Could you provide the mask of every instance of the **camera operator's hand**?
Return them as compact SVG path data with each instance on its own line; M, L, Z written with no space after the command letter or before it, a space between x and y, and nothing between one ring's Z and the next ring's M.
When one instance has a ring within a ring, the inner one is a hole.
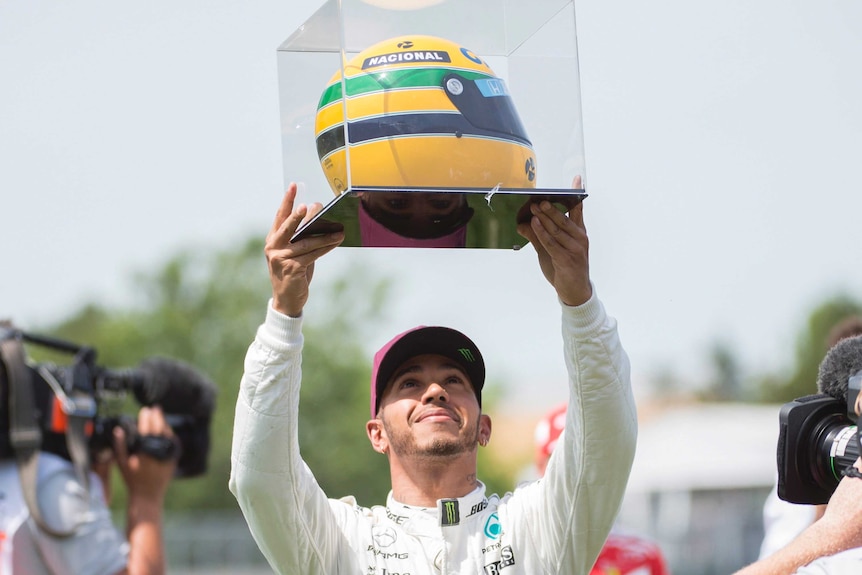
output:
M162 461L141 452L129 454L126 445L125 431L118 425L114 431L114 445L117 464L128 491L127 528L130 549L127 573L132 575L164 573L165 563L161 529L164 498L176 467L176 459ZM138 414L137 429L139 434L173 437L173 432L159 407L142 407Z
M133 454L128 454L125 432L120 425L114 429L114 447L118 466L129 493L129 498L142 498L162 502L176 467L176 460L161 461L140 451ZM142 436L156 436L173 437L173 431L167 423L160 407L141 407L138 415L137 428L138 434Z

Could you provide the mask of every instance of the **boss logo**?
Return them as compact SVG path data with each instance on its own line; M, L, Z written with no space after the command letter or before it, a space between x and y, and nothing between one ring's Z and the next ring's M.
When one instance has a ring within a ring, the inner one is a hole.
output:
M501 549L501 560L485 565L484 568L485 575L499 575L502 570L515 564L515 558L511 546L506 546Z

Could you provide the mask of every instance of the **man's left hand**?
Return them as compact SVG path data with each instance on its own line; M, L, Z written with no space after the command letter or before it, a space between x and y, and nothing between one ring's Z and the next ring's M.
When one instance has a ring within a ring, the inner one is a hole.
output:
M517 229L518 233L530 241L537 253L541 269L548 280L555 289L561 301L566 305L575 306L585 303L592 296L592 289L589 273L589 243L583 217L583 202L580 202L566 214L562 213L547 200L530 206L532 216L529 223L520 224ZM574 188L581 188L581 177L577 176L572 184Z

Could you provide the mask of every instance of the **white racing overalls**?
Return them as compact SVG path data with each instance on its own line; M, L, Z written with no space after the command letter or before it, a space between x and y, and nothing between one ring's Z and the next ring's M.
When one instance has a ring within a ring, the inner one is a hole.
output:
M551 458L544 479L521 486L502 497L486 495L483 484L463 498L439 500L435 508L414 508L395 501L390 493L386 506L360 507L352 498L328 499L299 455L297 428L302 340L300 318L289 318L270 308L247 354L234 425L230 487L238 501L254 537L271 566L280 574L305 575L576 575L589 573L618 512L632 464L636 440L636 412L630 384L630 365L618 337L615 320L608 316L596 296L578 307L563 306L562 333L570 389L566 427Z

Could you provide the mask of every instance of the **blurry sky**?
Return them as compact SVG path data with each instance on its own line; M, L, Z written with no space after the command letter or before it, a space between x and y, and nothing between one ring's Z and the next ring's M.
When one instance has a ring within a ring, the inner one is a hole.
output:
M619 325L639 386L653 373L670 367L694 382L703 377L710 343L726 340L750 372L775 369L791 361L795 337L813 306L841 290L858 297L862 279L857 228L862 206L859 170L862 165L862 3L851 0L721 0L644 2L584 0L576 3L588 190L585 215L591 238L592 274L598 292ZM276 48L318 8L318 0L149 2L0 0L0 317L11 316L21 327L57 321L88 299L121 304L134 289L129 275L192 245L222 248L253 233L266 234L283 191ZM491 377L520 388L525 401L563 398L565 371L560 358L556 300L529 250L336 250L318 266L318 277L335 276L351 260L399 277L392 318L367 345L370 353L393 334L419 323L452 325L472 335L487 357Z

